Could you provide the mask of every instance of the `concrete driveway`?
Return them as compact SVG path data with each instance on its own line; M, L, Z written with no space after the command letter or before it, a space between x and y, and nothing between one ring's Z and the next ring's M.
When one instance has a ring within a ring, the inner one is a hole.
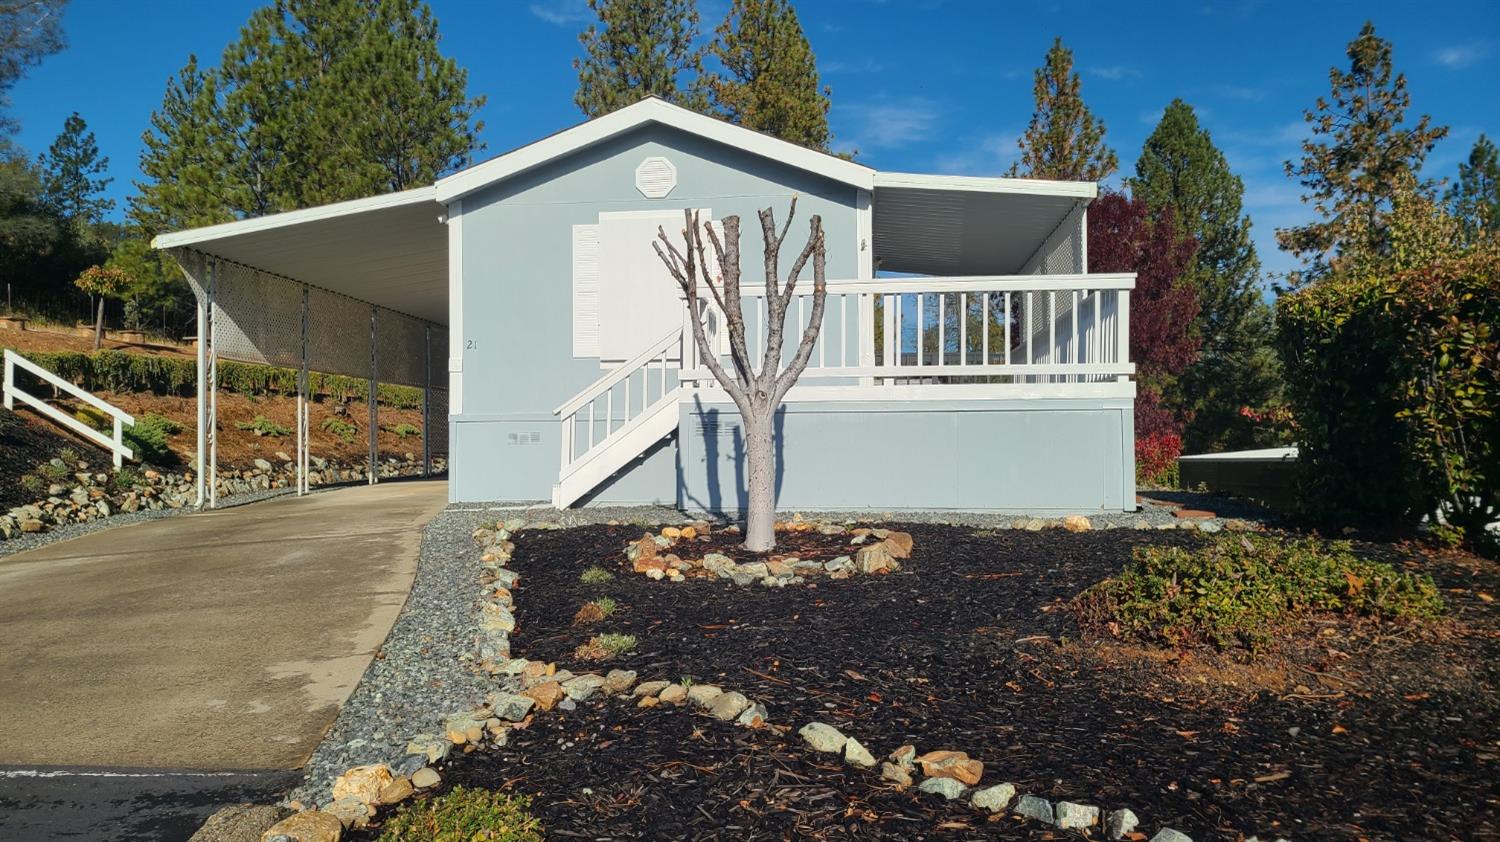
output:
M387 634L409 590L418 557L422 527L447 502L445 481L383 483L157 520L100 532L0 559L0 765L24 765L234 770L293 769L304 763Z

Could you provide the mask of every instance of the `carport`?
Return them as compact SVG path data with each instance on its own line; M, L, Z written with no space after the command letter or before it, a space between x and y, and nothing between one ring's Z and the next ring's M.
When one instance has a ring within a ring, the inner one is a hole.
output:
M195 477L199 505L216 505L218 398L221 360L273 365L294 372L297 393L296 482L298 495L309 491L309 404L315 374L341 375L368 380L368 482L378 481L378 385L384 383L422 389L422 462L424 476L432 472L434 457L448 453L448 240L443 206L436 201L434 187L423 188L161 235L152 244L171 253L182 268L197 299L198 435Z

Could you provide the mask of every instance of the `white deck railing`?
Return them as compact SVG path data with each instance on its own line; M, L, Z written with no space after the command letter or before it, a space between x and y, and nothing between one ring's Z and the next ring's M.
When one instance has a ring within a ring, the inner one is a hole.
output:
M561 420L560 478L565 478L588 462L611 442L632 432L642 421L675 401L677 395L681 340L681 329L676 328L648 346L634 358L611 370L553 411ZM616 394L621 395L617 408Z
M1075 275L892 279L829 282L820 336L798 387L838 385L888 386L929 385L1025 386L1129 381L1136 369L1129 359L1129 298L1136 281L1133 274ZM766 306L763 283L741 288L751 359L761 360L765 340ZM788 309L783 354L790 360L814 306L811 284L804 281ZM682 378L686 386L713 387L713 377L690 346Z
M134 459L133 451L123 442L123 427L135 425L133 417L127 413L26 359L10 348L4 351L4 374L3 399L6 410L13 410L15 400L19 400L48 418L106 449L112 453L114 467L121 467L123 459ZM25 392L15 382L15 372L17 368L27 371L48 384L94 407L112 418L112 435L108 436L38 397Z

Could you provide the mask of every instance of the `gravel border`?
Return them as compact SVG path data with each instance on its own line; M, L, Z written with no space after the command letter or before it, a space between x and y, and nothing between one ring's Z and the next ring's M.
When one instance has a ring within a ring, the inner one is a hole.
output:
M494 682L468 668L478 631L482 548L472 538L473 529L495 517L482 511L448 508L432 519L424 530L417 570L411 591L383 645L339 713L332 726L303 768L304 779L287 797L307 805L326 803L333 780L352 766L384 762L394 766L403 759L409 737L433 730L447 712L476 708Z

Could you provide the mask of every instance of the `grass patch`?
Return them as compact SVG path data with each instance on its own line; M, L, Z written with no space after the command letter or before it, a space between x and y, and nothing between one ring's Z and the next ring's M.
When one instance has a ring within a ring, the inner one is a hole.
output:
M385 824L378 842L472 842L479 839L488 842L543 842L541 822L529 813L529 799L488 790L457 787L445 794L433 799L409 802L403 806Z
M1219 648L1260 648L1279 632L1286 630L1312 612L1339 612L1385 620L1425 619L1438 616L1444 607L1432 579L1399 571L1390 565L1357 557L1346 542L1225 534L1193 548L1138 546L1124 572L1084 590L1073 602L1081 624L1090 631L1133 640L1177 646L1207 643Z
M337 436L346 443L354 443L358 430L357 425L350 421L335 417L328 417L321 423L321 429Z
M390 433L403 440L409 437L421 435L421 429L415 425L405 422L392 425L382 425L381 429L386 432Z
M575 652L575 656L583 660L602 661L624 654L634 649L637 644L637 639L634 635L615 633L605 633L593 637L586 643L579 646Z
M257 436L273 437L278 438L287 436L291 434L291 430L261 415L257 415L253 420L246 422L236 422L236 428L242 430L251 432Z
M593 565L584 570L579 577L579 581L586 585L600 585L614 580L614 574L608 570L597 565Z
M617 604L615 600L609 597L601 597L584 604L574 616L573 625L588 625L600 622L612 615L617 609Z

